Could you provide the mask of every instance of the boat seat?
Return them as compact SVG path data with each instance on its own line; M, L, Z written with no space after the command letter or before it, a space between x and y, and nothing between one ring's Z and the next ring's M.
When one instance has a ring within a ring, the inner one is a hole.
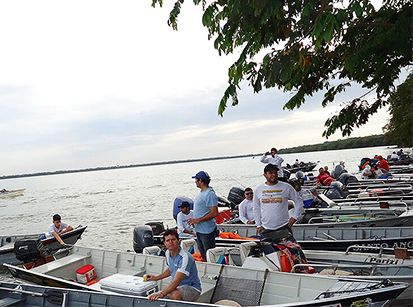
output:
M226 266L221 266L221 270L214 288L213 293L211 297L210 303L215 304L219 301L226 300L234 301L242 306L259 306L264 288L268 272L267 269L264 274L263 279L260 280L243 278L236 278L227 273L228 274L223 275L223 268Z
M215 287L215 283L211 283L201 282L202 291L200 296L197 300L197 302L205 303L209 303L213 292Z
M35 268L31 269L33 271L39 273L43 273L50 272L75 263L82 263L78 265L80 266L86 264L87 262L86 260L90 259L91 256L73 254L68 256L67 256L47 263Z
M211 263L215 263L229 265L241 266L242 264L241 260L240 259L240 255L239 248L235 247L218 247L207 250L206 255L206 261Z
M224 264L228 264L227 258L225 256L227 253L227 248L223 247L217 247L209 249L208 249L206 253L206 261L212 263Z
M240 244L240 254L241 262L242 264L246 261L245 260L250 254L252 247L256 246L257 244L257 243L253 241L248 241L250 242L245 242Z
M145 247L142 252L143 255L153 255L158 256L160 254L161 250L161 248L157 246L148 246L150 247Z
M182 249L190 253L191 254L195 254L193 253L199 252L196 241L195 239L185 239L181 241L180 246Z
M321 200L328 205L329 208L337 206L337 203L336 203L330 199L324 194L320 193L318 196L320 199Z
M16 298L6 297L8 298L4 298L0 299L0 307L3 307L15 305L15 304L23 302L26 299L22 298Z

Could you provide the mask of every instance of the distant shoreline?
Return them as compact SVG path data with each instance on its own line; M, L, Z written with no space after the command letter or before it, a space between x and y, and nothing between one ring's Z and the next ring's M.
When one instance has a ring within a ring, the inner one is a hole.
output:
M373 135L369 136L356 138L320 143L321 144L306 145L278 150L280 154L299 153L308 152L330 150L350 149L372 147L394 145L385 139L384 135ZM203 158L155 162L125 165L110 166L102 167L80 169L68 170L62 170L47 172L42 172L22 174L0 176L0 180L5 179L10 179L28 177L46 176L63 174L84 172L110 170L129 168L161 165L168 164L172 164L187 163L205 161L242 158L260 156L264 153L259 153L257 154L248 154L232 156L227 156Z
M27 177L45 176L63 174L84 172L97 171L109 170L129 168L140 167L161 165L170 164L175 164L195 162L215 160L229 159L250 157L262 155L263 154L247 154L243 155L231 156L218 157L202 158L181 160L177 160L157 162L146 163L127 165L110 166L106 167L101 167L81 169L67 170L63 170L48 172L42 172L26 174L10 175L0 176L0 180L5 179L9 179Z

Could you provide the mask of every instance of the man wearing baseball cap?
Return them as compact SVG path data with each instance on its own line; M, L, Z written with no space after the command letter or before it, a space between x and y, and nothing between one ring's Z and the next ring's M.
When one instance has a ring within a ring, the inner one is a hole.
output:
M195 235L193 226L189 224L188 225L188 220L192 218L193 218L193 212L190 208L190 206L189 202L185 201L183 201L178 207L180 208L180 212L177 215L177 225L179 234L184 233L190 235Z
M213 189L209 185L210 181L210 177L206 171L200 171L194 177L196 186L201 190L194 202L193 218L188 220L189 224L194 225L197 238L198 247L204 261L206 260L206 252L208 249L215 248L215 238L217 230L215 220L215 218L218 214L218 199Z

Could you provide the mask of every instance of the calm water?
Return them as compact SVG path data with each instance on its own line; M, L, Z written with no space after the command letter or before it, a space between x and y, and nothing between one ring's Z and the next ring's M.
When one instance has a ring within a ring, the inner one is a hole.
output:
M218 195L226 197L231 187L254 186L264 181L262 174L264 165L257 157L154 166L48 176L23 178L0 181L0 188L12 189L27 188L23 196L8 200L0 199L0 235L38 233L46 231L51 222L51 218L54 213L61 213L63 221L74 226L81 224L89 226L78 244L86 246L110 248L123 250L132 249L132 237L134 227L153 220L161 220L170 226L175 226L172 216L172 206L174 198L181 195L194 198L198 191L191 176L200 170L206 170L212 178L211 183ZM296 158L305 161L320 161L318 166L327 165L331 168L340 161L345 161L347 170L355 172L360 159L378 154L386 155L393 150L384 147L282 155L286 163L292 164Z

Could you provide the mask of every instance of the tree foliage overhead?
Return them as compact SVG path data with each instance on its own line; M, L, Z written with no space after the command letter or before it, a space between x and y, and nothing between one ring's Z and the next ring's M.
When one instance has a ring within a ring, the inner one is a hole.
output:
M389 99L391 118L389 122L384 128L387 138L388 138L400 146L413 146L413 73L411 73L402 85L398 86L396 91L392 93Z
M239 57L228 70L228 85L219 104L218 113L223 114L229 102L234 106L238 104L237 91L242 80L247 80L257 94L263 89L276 87L294 94L284 105L284 109L292 110L298 108L304 103L306 98L321 90L325 93L321 103L324 107L333 102L336 95L346 90L353 81L360 84L366 89L366 94L345 103L340 112L325 121L326 129L322 136L329 137L339 128L343 136L350 135L353 129L366 123L370 115L388 103L388 96L395 90L394 83L403 68L412 65L412 0L384 0L382 6L377 10L368 0L352 0L348 1L332 0L192 0L195 5L201 5L203 10L202 24L209 30L209 38L214 40L214 46L220 54L229 54L239 49L241 51ZM168 23L173 29L177 29L178 17L184 0L178 0L171 11ZM376 93L374 101L367 101L364 96L372 92ZM163 0L152 0L152 6L163 5ZM258 52L267 52L261 60L256 60Z

